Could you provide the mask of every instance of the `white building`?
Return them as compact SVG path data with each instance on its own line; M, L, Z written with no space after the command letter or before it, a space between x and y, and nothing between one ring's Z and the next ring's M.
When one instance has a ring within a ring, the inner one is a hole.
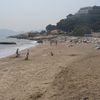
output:
M93 9L92 7L83 7L85 8L81 8L76 14L77 15L88 14L89 11Z

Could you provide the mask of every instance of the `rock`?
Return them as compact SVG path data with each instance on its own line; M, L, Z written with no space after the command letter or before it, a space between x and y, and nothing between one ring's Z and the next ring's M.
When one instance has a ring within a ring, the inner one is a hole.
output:
M97 46L96 49L100 49L100 46Z
M43 43L43 41L42 40L38 40L37 43Z
M10 44L16 44L16 42L0 42L0 44L10 45L8 44L12 45Z

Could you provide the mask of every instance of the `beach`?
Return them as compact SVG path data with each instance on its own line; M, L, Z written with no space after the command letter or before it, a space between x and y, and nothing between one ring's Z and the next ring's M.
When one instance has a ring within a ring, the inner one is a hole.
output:
M0 59L0 100L100 100L100 50L95 49L91 43L83 43L77 44L73 43L69 43L65 42L60 42L59 41L57 45L54 44L50 46L50 44L48 43L41 44L29 49L29 60L25 60L26 50L20 52L20 57L16 58L14 54L8 57ZM52 53L54 55L51 55L51 51ZM68 46L71 45L73 46Z

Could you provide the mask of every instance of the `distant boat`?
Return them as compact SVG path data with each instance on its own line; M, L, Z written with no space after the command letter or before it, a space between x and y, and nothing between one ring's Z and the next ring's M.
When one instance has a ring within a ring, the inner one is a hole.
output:
M0 42L0 44L11 45L15 45L17 43L15 42Z

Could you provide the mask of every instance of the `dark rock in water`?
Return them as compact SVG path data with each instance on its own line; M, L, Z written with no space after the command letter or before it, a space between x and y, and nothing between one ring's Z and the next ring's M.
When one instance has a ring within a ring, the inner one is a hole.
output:
M15 45L17 43L15 42L0 42L0 44L11 45Z
M38 40L37 43L43 43L43 41L42 40Z

